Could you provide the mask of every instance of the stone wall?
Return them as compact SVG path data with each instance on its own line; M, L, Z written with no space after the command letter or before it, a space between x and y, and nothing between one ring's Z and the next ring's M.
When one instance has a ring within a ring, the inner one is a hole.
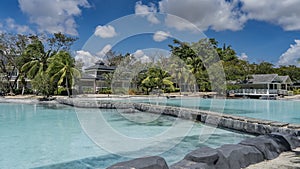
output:
M198 121L206 124L216 126L220 128L224 128L257 135L262 135L274 132L278 132L282 133L293 134L300 136L300 125L274 121L257 119L248 117L244 117L233 115L224 114L213 112L201 110L178 107L155 105L148 104L142 103L125 103L112 101L102 100L95 101L75 99L57 99L59 103L78 107L85 108L91 108L114 109L124 109L128 113L132 112L133 113L140 111L177 117L188 120Z

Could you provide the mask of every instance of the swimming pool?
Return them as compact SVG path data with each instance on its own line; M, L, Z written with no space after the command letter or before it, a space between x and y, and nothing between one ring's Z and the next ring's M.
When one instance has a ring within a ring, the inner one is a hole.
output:
M129 100L132 102L140 102L154 104L173 106L190 108L203 110L207 110L229 114L242 116L262 119L269 120L291 123L300 124L300 100L269 100L247 99L208 99L194 98L174 98L170 99L160 98L139 99L139 100L135 99Z
M76 112L73 107L58 105L42 105L20 104L6 104L0 103L0 168L31 168L50 165L59 163L70 162L63 165L68 165L85 164L91 166L96 166L100 168L104 168L117 162L130 159L129 157L114 155L98 146L84 133L78 120ZM179 144L159 155L163 157L167 160L168 164L172 164L182 159L186 153L197 148L205 145L215 148L221 145L231 143L236 143L251 136L244 134L232 132L220 129L216 129L204 143L199 142L199 138L200 132L203 128L203 124L195 123L188 134L175 136L183 139ZM167 130L172 126L175 118L166 116L162 116L155 120L144 123L136 123L125 118L115 110L101 110L101 114L112 127L119 132L130 137L148 137L152 135L156 135ZM154 145L137 150L125 152L125 154L136 153L145 155L156 155L157 150L172 144L172 139L165 139ZM147 118L152 115L146 113L142 113L143 118ZM141 114L137 115L131 114L136 118L140 118ZM119 144L126 146L120 139ZM187 123L188 121L181 120L182 123Z

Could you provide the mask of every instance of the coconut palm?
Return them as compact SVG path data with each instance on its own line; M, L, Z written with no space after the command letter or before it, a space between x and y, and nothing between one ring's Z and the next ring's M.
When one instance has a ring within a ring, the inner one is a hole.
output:
M150 91L155 88L171 91L174 91L175 89L172 80L172 78L168 72L161 69L152 67L151 69L150 67L147 73L147 77L143 80L142 81L142 86L147 89L146 90L146 91L148 95Z
M21 71L26 73L26 76L31 79L33 79L39 74L46 71L47 67L47 62L50 57L50 51L46 52L45 52L43 43L41 41L36 38L34 40L33 38L33 43L29 44L26 48L23 54L23 58L26 58L27 62L21 67Z
M50 81L51 83L55 83L59 86L65 85L63 86L65 86L69 97L70 97L70 87L74 85L75 82L75 78L81 77L80 72L75 66L75 60L69 53L64 51L61 51L59 52L49 59L49 66L47 70L50 76Z

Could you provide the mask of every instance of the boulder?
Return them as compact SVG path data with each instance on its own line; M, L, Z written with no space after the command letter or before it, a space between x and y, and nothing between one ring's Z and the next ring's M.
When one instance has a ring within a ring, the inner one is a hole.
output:
M169 169L167 163L166 165L166 161L161 157L157 156L149 156L151 157L146 157L134 159L129 161L121 162L113 165L107 168L108 169L133 169L131 168L138 169Z
M216 164L216 168L219 169L237 169L244 168L252 164L254 164L260 162L264 160L263 154L253 146L249 146L238 144L226 144L217 149L217 150L219 154L219 159Z
M239 143L239 144L248 146L252 146L259 150L263 154L264 158L264 159L271 160L279 156L280 152L279 146L274 140L267 136L257 136L259 137L249 138L244 140Z
M270 138L275 138L275 140L276 140L283 144L287 150L288 151L289 151L298 147L300 147L300 141L299 137L296 136L296 135L281 133L272 132L274 133L269 134L268 136L272 137Z
M187 160L199 163L205 163L209 165L212 165L216 163L219 158L219 157L218 153L216 149L213 149L209 147L202 147L200 148L195 150L191 152L184 157L185 160Z
M199 163L187 160L182 160L170 166L170 169L215 169L215 167L213 166L208 166L207 164L203 163Z

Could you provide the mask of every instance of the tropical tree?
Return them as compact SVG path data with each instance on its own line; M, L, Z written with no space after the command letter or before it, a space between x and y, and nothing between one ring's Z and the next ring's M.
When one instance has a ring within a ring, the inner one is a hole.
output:
M147 72L147 77L144 79L143 79L141 83L142 87L144 87L146 91L146 94L148 94L155 88L164 90L164 92L170 92L175 90L174 83L172 82L172 78L168 72L156 67L151 67Z
M32 36L31 39L32 39L32 43L27 46L22 56L27 62L21 67L21 71L25 73L28 78L33 79L38 75L39 75L46 71L48 66L48 59L50 58L51 54L51 50L48 50L46 53L44 45L41 41L37 36Z
M20 57L29 41L28 37L25 35L18 35L3 33L1 34L0 35L0 70L1 78L3 89L1 89L12 94L13 94L17 86L18 81L22 74L20 73L16 73L18 72L25 61L25 60L20 59Z
M66 88L68 96L70 97L70 88L74 85L75 81L75 79L81 76L80 71L75 66L75 60L68 52L64 51L59 52L49 59L49 66L47 70L47 73L49 73L51 83L56 83L58 87L59 86L63 86Z
M40 72L42 73L37 74L33 80L31 82L32 88L36 90L34 91L38 94L41 94L45 97L43 98L48 98L51 94L52 92L53 94L54 88L52 84L51 85L49 74L45 72Z

